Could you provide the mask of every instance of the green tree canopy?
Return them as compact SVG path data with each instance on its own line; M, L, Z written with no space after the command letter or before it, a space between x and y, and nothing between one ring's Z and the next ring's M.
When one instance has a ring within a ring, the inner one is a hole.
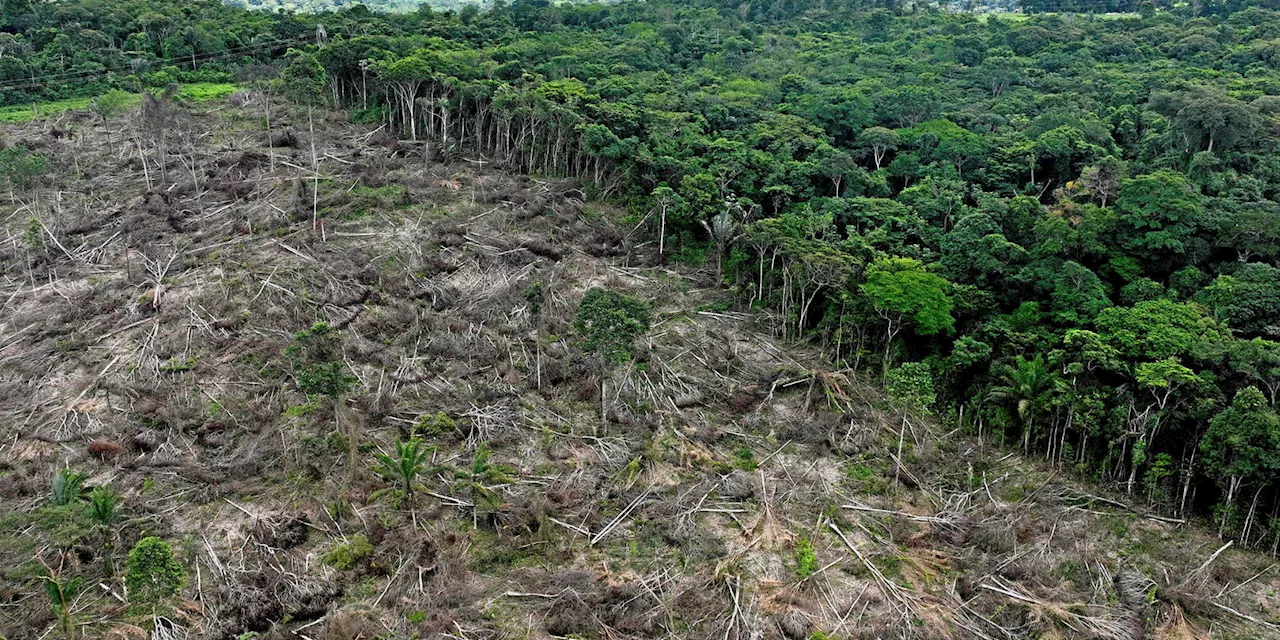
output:
M592 288L586 292L579 304L573 323L574 332L580 337L583 350L598 354L609 362L624 362L630 358L635 340L648 329L651 319L649 305L640 299L611 290Z
M953 301L947 293L949 284L945 279L926 270L920 262L911 258L889 257L875 260L866 270L866 281L860 287L876 310L891 323L907 320L912 321L916 334L927 335L950 331L955 322L952 315Z
M1163 298L1138 303L1129 307L1110 307L1100 312L1095 322L1099 333L1106 341L1128 357L1141 360L1158 360L1190 354L1206 341L1220 341L1227 337L1227 332L1198 305L1191 303L1178 303Z

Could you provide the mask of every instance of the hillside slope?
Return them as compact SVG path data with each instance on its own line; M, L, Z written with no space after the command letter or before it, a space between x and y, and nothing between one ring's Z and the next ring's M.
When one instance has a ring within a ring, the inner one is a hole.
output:
M308 113L242 93L214 110L148 100L140 113L102 125L81 114L6 128L3 137L42 150L55 160L43 183L11 194L6 203L0 322L0 541L0 637L96 637L283 638L897 638L1259 638L1277 635L1280 579L1263 556L1228 549L1194 526L1145 514L1074 483L1068 473L1009 455L893 405L850 372L832 370L820 353L775 338L757 316L733 311L707 270L655 265L637 221L610 206L587 201L576 183L508 174L476 157L427 162L421 149L329 113ZM647 300L654 319L628 362L606 369L579 349L572 321L580 298L596 286ZM147 606L124 602L125 552L146 535L169 541L187 577L178 597ZM354 378L338 404L299 392L299 342ZM109 486L123 495L118 517L95 526L79 496L50 491L62 468L87 474L84 486ZM410 498L373 469L414 435L430 448ZM50 607L44 584L71 585L64 608Z

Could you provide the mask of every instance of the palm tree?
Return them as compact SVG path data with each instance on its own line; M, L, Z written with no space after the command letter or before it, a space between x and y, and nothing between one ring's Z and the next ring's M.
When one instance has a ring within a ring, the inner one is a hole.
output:
M461 488L468 490L476 503L487 502L491 507L498 505L492 488L496 485L507 484L512 480L510 468L504 465L489 463L489 457L490 453L487 445L482 444L475 451L470 468L456 469L454 473L455 479Z
M1049 369L1041 355L1029 360L1022 356L1016 356L1013 365L1004 365L1004 369L999 378L999 384L988 393L990 399L1012 405L1023 426L1023 454L1028 453L1031 434L1033 430L1036 416L1051 394L1060 385L1056 372Z
M42 576L46 592L49 599L51 608L55 615L62 635L67 640L77 640L77 627L74 623L73 616L72 603L84 584L84 579L79 577L63 578L60 572L56 572L43 561L39 560L44 567L46 575Z
M121 502L121 495L108 486L96 486L89 495L88 504L88 515L100 536L103 550L103 560L104 570L107 575L112 575L114 571L112 551L115 534L115 525L120 518L119 506Z
M472 499L473 526L477 526L477 522L482 509L490 516L501 507L500 494L494 490L499 486L512 482L514 471L506 465L490 463L489 458L490 453L487 444L481 444L476 449L470 466L453 470L455 490L466 490Z
M394 455L376 454L377 463L374 468L374 472L390 481L399 485L405 505L412 509L412 500L417 477L427 471L426 461L430 449L423 449L421 440L414 438L406 442L397 443Z
M81 499L84 492L84 483L88 479L87 475L72 471L68 468L63 468L53 477L51 489L51 501L53 505L62 506L71 504Z

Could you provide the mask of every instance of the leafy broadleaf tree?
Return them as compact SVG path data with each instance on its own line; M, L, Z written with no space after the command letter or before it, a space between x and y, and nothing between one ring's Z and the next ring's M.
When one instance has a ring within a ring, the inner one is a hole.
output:
M1222 341L1227 335L1222 326L1206 315L1202 307L1191 303L1180 303L1161 298L1137 303L1128 307L1109 307L1098 313L1095 324L1102 339L1126 357L1136 361L1149 361L1188 356L1204 343Z
M1090 322L1103 310L1111 306L1105 286L1094 272L1074 261L1068 261L1063 263L1056 278L1051 296L1054 318L1065 325L1072 326L1085 325Z
M901 141L899 135L893 130L883 127L871 127L863 130L858 136L857 143L863 155L871 158L875 169L880 169L886 154L896 150Z
M1280 331L1280 269L1264 263L1246 263L1236 267L1230 275L1220 275L1195 299L1205 301L1213 310L1215 317L1226 322L1234 329L1248 335L1266 335L1273 336Z
M1138 257L1148 265L1148 273L1163 275L1173 270L1168 267L1176 260L1195 250L1196 234L1204 224L1202 197L1182 174L1168 170L1161 170L1153 173L1122 180L1115 203L1118 216L1119 239L1132 256Z
M573 321L573 328L580 338L582 349L599 355L604 361L617 364L631 359L635 340L648 329L651 319L651 314L648 304L637 298L606 289L594 288L587 291L580 302Z
M1154 362L1141 363L1134 369L1134 377L1140 388L1147 390L1152 400L1143 408L1139 409L1135 403L1129 414L1129 431L1126 435L1126 441L1133 439L1129 476L1126 486L1127 493L1132 493L1138 471L1146 461L1148 450L1154 442L1157 435L1166 422L1171 422L1175 411L1189 399L1189 392L1205 381L1192 370L1171 357Z
M1252 340L1232 340L1227 343L1226 358L1229 366L1252 382L1262 387L1271 405L1275 406L1280 392L1280 343L1273 341L1256 338Z
M1223 492L1223 506L1219 524L1219 535L1223 534L1242 489L1251 486L1263 487L1273 482L1280 471L1280 419L1257 388L1250 385L1237 393L1230 406L1213 419L1199 443L1204 459L1204 467L1217 481Z
M887 371L893 341L909 322L917 335L931 335L952 330L955 321L951 314L953 302L947 292L949 284L945 279L928 271L920 261L911 258L892 257L875 260L866 270L866 279L860 288L876 312L885 322L885 348L884 365Z
M579 304L573 322L573 328L578 337L581 348L593 356L598 369L600 390L600 404L602 416L606 413L606 380L610 367L631 360L635 342L649 327L651 320L651 312L648 304L643 300L613 291L599 288L592 288L586 292Z
M297 51L291 51L291 59L281 72L278 82L280 92L289 100L308 105L316 105L321 103L325 97L326 75L324 67L313 54Z

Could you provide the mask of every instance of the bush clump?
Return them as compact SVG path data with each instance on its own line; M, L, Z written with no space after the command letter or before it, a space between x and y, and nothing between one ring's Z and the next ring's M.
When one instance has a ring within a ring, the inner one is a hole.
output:
M608 362L621 363L631 359L634 341L649 328L651 321L651 310L646 302L632 296L599 288L591 288L584 296L575 314L573 329L580 339L583 350L598 354Z
M153 604L178 594L185 580L185 574L181 565L174 557L169 544L157 537L152 536L141 539L130 551L126 560L126 573L124 579L130 601Z

